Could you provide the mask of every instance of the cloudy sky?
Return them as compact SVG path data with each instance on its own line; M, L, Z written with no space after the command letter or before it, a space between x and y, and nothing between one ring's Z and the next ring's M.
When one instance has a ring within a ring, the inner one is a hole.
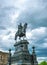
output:
M47 61L47 0L0 0L0 51L8 51L9 48L13 49L11 50L14 51L14 47L13 46L15 42L14 38L15 36L15 34L17 30L18 25L21 21L22 24L26 22L28 23L27 31L28 30L26 33L26 36L29 42L28 48L30 53L32 53L32 46L34 45L36 48L36 52L38 59L39 62L45 60Z

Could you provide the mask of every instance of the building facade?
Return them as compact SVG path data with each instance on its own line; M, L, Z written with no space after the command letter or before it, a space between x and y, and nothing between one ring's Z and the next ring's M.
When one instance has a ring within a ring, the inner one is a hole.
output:
M6 65L8 62L8 58L9 54L5 52L0 51L0 65Z

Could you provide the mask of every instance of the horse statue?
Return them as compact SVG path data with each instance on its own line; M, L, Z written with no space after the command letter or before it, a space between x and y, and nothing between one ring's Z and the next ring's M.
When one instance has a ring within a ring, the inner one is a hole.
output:
M19 35L19 39L24 36L26 37L26 33L27 23L24 24L24 26L22 26L21 22L19 26L18 24L18 30L15 35L15 41Z

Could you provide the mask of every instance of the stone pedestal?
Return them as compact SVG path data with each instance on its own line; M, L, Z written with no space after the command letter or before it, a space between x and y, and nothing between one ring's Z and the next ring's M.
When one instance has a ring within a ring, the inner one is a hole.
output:
M11 59L11 65L31 65L31 60L30 55L28 50L28 46L26 45L28 45L28 41L26 40L21 40L17 42L16 42L14 46L15 47L15 51L13 57Z

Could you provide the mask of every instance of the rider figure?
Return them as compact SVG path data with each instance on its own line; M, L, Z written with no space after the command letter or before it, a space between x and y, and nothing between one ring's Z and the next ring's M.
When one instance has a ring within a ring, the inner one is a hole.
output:
M22 25L21 22L19 26L18 24L18 30L19 36L22 32Z

